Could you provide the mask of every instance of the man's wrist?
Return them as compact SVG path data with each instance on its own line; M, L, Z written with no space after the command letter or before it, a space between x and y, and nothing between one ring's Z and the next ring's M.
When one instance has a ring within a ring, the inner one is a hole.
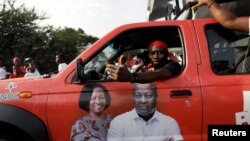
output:
M215 0L210 0L210 1L207 5L209 9L215 2Z

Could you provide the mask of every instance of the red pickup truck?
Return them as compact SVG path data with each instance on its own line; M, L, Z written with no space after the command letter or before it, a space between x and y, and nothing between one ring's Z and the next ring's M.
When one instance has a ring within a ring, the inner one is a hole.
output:
M48 77L33 77L12 79L0 81L0 139L10 140L41 141L66 141L70 140L71 127L74 121L85 114L78 106L80 92L85 85L89 83L99 83L105 86L108 90L111 96L112 101L110 106L106 112L114 116L121 114L133 108L132 100L132 83L128 82L118 82L107 79L105 72L105 66L106 62L115 62L120 55L124 55L129 59L133 58L136 54L146 50L150 42L157 39L164 41L170 46L169 51L177 56L181 59L182 70L176 77L163 81L155 81L157 87L159 98L158 96L157 110L174 118L178 122L181 132L185 141L204 141L208 140L208 125L227 125L246 124L250 122L249 119L238 116L242 114L249 115L246 111L250 110L250 74L235 71L235 61L237 57L234 50L238 48L248 48L249 37L247 33L228 30L219 25L214 19L197 19L195 20L160 21L137 23L125 25L117 28L109 33L83 52L74 60L69 64L65 70L54 76ZM98 59L99 65L95 66L93 64L94 59Z

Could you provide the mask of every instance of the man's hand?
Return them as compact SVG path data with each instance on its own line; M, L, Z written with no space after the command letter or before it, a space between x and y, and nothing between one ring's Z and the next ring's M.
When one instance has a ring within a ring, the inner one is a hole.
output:
M108 77L114 80L125 82L131 82L133 76L132 75L128 70L126 66L122 65L119 66L111 64L107 64L106 67L106 71L108 75Z
M191 8L194 10L198 10L197 9L202 6L208 5L214 1L212 0L192 0L195 2L199 2Z

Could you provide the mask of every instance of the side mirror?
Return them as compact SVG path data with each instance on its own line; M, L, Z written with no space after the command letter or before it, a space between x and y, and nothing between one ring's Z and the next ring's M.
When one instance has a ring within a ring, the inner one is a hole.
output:
M84 66L82 62L82 60L80 57L78 60L77 58L76 71L76 75L77 81L81 83L85 80L84 77Z

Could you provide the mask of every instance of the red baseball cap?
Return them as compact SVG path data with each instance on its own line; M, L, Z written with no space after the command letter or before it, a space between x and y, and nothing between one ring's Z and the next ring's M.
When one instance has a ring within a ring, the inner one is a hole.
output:
M151 42L148 48L148 49L152 49L154 47L161 47L167 50L167 52L169 47L165 42L158 40Z

